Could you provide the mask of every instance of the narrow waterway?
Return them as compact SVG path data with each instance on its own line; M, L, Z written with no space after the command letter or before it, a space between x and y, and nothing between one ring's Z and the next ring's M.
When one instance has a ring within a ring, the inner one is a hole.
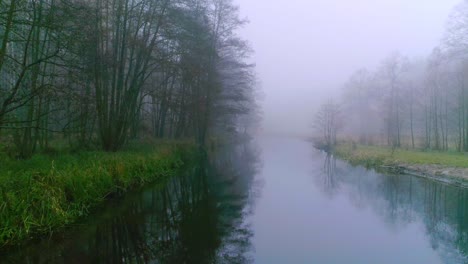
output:
M270 137L220 151L209 159L201 159L197 164L164 186L152 186L108 203L85 222L63 234L11 252L2 258L4 262L19 263L253 263L390 263L468 263L468 190L408 175L384 175L359 167L354 167L314 149L309 142L297 139Z

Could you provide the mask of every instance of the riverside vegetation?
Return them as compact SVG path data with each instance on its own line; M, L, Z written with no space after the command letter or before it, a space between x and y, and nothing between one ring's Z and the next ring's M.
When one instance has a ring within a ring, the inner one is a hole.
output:
M468 61L465 55L468 48L465 36L468 29L468 1L463 1L453 9L447 20L446 28L441 40L431 53L423 57L416 58L396 52L390 54L380 61L377 67L357 69L343 85L341 96L323 104L318 110L315 117L316 135L321 137L320 144L329 149L335 148L339 156L351 161L366 165L379 166L399 166L433 175L445 175L460 178L468 178L468 86ZM354 149L351 144L340 144L336 139L357 142Z
M196 152L192 144L172 143L160 144L156 147L140 147L133 149L129 148L117 153L111 153L99 151L90 151L73 154L65 154L55 155L39 154L26 161L20 161L12 159L5 155L0 156L0 219L0 247L16 244L33 237L49 233L66 226L89 214L92 209L107 198L123 194L128 190L153 182L161 182L175 175L179 168Z
M432 176L444 176L464 181L468 180L468 154L453 151L449 152L416 150L412 149L393 148L382 146L376 146L358 145L354 143L347 142L345 143L341 142L334 147L334 153L339 157L355 165L363 165L369 168L387 168L400 172L403 170L420 174Z
M5 0L0 3L0 246L13 245L30 238L49 233L76 221L109 196L120 194L133 187L168 178L181 166L183 153L197 147L203 148L212 138L223 139L248 134L258 122L254 65L249 63L251 50L247 42L238 35L237 30L247 22L239 16L239 8L232 0L182 1L158 0L102 0L92 1L70 0ZM160 144L145 146L144 142L163 142L167 140L177 142L188 141L193 143ZM67 143L62 147L53 146L58 141ZM81 149L71 154L62 149ZM137 146L128 143L139 142Z

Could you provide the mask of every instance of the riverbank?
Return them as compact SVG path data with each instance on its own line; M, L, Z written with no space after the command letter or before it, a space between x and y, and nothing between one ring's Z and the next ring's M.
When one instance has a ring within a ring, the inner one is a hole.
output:
M454 183L462 185L468 185L468 155L464 153L452 152L445 152L425 151L398 149L392 150L391 148L379 146L374 146L354 145L350 143L341 143L335 149L335 154L339 157L355 165L362 165L371 168L384 169L399 173L405 173L423 177L430 178L441 181Z
M88 215L90 211L105 200L122 194L131 189L153 182L163 181L176 174L193 147L188 143L167 143L139 148L134 148L115 153L110 153L98 151L80 152L75 154L37 155L28 160L13 160L0 152L0 248L18 244L24 241L57 231Z

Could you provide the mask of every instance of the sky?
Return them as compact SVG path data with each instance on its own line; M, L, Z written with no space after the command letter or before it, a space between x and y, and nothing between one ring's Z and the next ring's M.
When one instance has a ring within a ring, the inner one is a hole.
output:
M427 55L440 43L448 16L454 8L461 0L234 0L240 7L241 17L247 17L250 22L240 32L241 36L248 40L255 51L252 58L256 65L256 72L263 95L261 101L263 116L263 129L269 133L293 134L306 136L311 132L314 113L320 104L332 98L340 100L340 91L348 78L355 70L365 67L371 70L378 66L381 60L396 51L410 57L422 57Z

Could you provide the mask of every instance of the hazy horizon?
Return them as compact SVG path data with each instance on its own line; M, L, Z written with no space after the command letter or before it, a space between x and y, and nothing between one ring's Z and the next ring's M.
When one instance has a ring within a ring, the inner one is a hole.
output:
M425 57L440 43L449 14L460 1L456 0L443 1L409 1L397 0L373 1L369 0L347 1L332 0L326 1L291 0L292 1L250 0L237 0L242 17L247 17L250 21L241 32L242 37L248 40L255 52L252 59L257 65L256 70L264 98L260 103L263 111L263 125L265 132L300 135L310 134L314 113L320 103L332 97L339 98L341 87L355 70L362 68L375 68L381 60L394 51L398 51L409 57Z

